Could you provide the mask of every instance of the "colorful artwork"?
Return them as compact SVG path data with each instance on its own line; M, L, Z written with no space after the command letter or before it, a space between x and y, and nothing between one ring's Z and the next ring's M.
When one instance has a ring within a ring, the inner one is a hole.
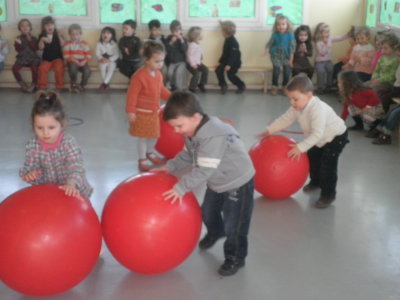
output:
M19 0L19 15L43 15L66 16L87 16L88 12L87 0Z
M255 18L255 0L223 0L225 1L217 0L189 0L189 17L196 18Z
M0 0L0 22L4 22L7 21L7 13L6 0Z
M377 17L378 1L376 0L368 0L367 2L366 0L365 15L365 25L369 27L376 27Z
M266 25L274 25L276 15L282 14L288 17L291 22L295 25L299 25L303 23L302 21L303 17L303 0L293 0L289 1L277 0L266 0L266 6L267 10L266 15Z
M157 19L163 24L170 24L173 20L177 19L177 0L141 0L141 24L148 24L149 21L153 19Z
M392 0L382 0L381 3L380 18L380 22L383 23L396 26L400 26L400 1Z
M131 0L99 0L100 16L100 23L107 24L122 24L125 20L130 19L136 20L136 8L135 1Z

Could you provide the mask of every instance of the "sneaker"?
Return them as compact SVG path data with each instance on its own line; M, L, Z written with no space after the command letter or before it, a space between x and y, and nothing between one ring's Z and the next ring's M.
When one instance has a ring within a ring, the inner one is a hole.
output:
M378 138L373 141L372 140L372 144L379 145L391 144L391 136L389 135L384 134L380 134Z
M151 169L152 165L151 161L148 159L139 159L138 163L138 167L140 171L145 172L149 171Z
M85 91L85 87L82 85L77 85L77 88L79 92L84 92Z
M206 90L204 85L200 84L198 86L199 90L203 93L206 93Z
M354 131L363 131L364 129L364 128L363 124L356 124L347 128L349 129L347 130Z
M315 190L319 189L319 186L315 185L308 183L310 184L305 185L303 188L303 192L311 192Z
M165 163L165 158L162 158L158 156L153 152L149 153L146 153L146 155L147 159L151 161L152 163L156 165L160 164Z
M238 94L241 94L245 91L246 87L244 86L239 88L238 88L236 92L234 93Z
M70 89L69 88L70 93L75 93L73 94L79 93L79 90L76 84L71 84Z
M189 88L189 91L195 94L196 94L196 90L191 88Z
M331 203L335 201L335 198L325 197L326 196L321 196L317 202L314 204L315 208L321 209L326 208L331 205Z
M211 248L217 241L219 239L223 237L224 237L224 235L212 236L208 234L206 234L204 238L199 242L199 248L203 250Z
M227 90L228 89L226 85L225 86L221 86L221 93L222 95L226 94Z
M270 93L272 96L276 96L278 93L278 89L276 87L272 87Z
M105 91L106 90L106 86L103 82L101 85L100 83L99 90L101 91Z
M245 265L245 261L241 259L237 259L227 258L221 266L218 271L218 273L222 276L230 276L236 274L239 269Z
M370 138L374 138L374 139L378 138L381 133L378 129L374 128L374 129L368 131L365 135L365 137Z

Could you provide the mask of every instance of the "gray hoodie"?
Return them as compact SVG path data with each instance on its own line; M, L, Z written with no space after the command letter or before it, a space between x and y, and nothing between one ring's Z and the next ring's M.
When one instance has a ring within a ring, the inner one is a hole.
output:
M254 176L255 172L252 162L236 130L231 126L214 117L210 117L204 124L200 125L197 131L193 137L185 139L185 149L181 152L173 159L167 162L167 166L171 172L183 169L192 166L191 172L184 175L173 188L182 196L187 192L205 182L209 188L218 193L224 192L236 189L247 183Z

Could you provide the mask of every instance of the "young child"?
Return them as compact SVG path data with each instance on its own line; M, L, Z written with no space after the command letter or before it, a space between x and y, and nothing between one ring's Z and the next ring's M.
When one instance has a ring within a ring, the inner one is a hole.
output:
M239 48L239 44L235 37L236 29L236 25L231 21L224 21L220 23L222 34L225 39L223 47L222 54L219 60L219 64L215 70L219 85L221 89L221 93L225 94L227 90L227 84L225 78L225 73L226 71L229 80L238 88L236 92L238 95L244 92L246 88L245 83L236 75L241 66L241 53Z
M122 57L118 62L118 67L120 72L124 75L129 78L142 66L141 51L142 53L142 43L140 39L136 35L135 37L137 24L135 20L131 19L124 21L122 26L123 30L123 37L121 37L118 44Z
M167 53L167 57L166 59L168 63L167 70L167 75L171 90L182 89L185 87L184 82L186 67L186 54L188 47L187 42L182 33L182 28L180 22L176 20L171 22L170 27L171 34L166 38L165 44Z
M204 113L195 94L188 92L176 91L170 98L165 107L163 118L180 134L185 138L185 149L173 159L168 161L165 167L156 169L155 171L175 172L192 166L192 170L181 177L178 183L170 190L164 193L164 199L169 200L173 203L178 200L182 203L182 197L194 188L206 183L207 188L202 206L203 221L207 229L207 233L199 244L200 249L204 250L213 246L217 240L225 236L224 251L225 261L217 272L223 276L233 275L244 265L248 247L248 234L253 207L254 179L255 170L247 151L236 130L231 126L215 117L210 117Z
M360 78L362 82L370 81L372 72L371 67L372 60L375 53L374 47L369 43L370 37L370 32L369 28L365 26L355 28L356 45L354 47L349 60L347 64L342 67L343 70L349 69L354 70Z
M0 72L4 69L4 65L5 59L9 52L8 45L8 44L7 40L3 39L0 34ZM0 33L2 28L0 23Z
M392 109L391 108L384 119L377 126L369 137L377 137L376 139L371 142L376 145L380 145L391 144L391 135L393 131L397 128L400 123L400 104L396 104Z
M306 193L321 187L321 192L319 200L315 204L315 208L326 208L334 201L336 196L337 170L339 156L348 141L347 137L348 133L344 122L334 111L330 106L313 95L313 85L311 81L307 76L301 74L292 78L286 87L286 93L290 101L291 107L279 118L270 124L267 129L258 135L258 137L265 137L273 134L291 125L294 121L298 121L305 135L305 139L297 144L293 144L288 153L288 157L295 159L302 153L307 152L310 162L310 182L303 189Z
M352 70L346 70L339 73L338 82L339 91L342 95L344 99L344 104L341 118L345 121L350 112L350 114L355 122L354 126L347 128L350 130L363 130L364 128L363 122L365 122L371 125L383 118L383 111L381 102L375 92L370 88L364 85L357 73Z
M371 72L373 73L375 71L377 63L379 59L382 55L382 41L385 35L388 31L381 31L377 32L374 38L375 42L375 52L373 58L371 62Z
M315 67L317 75L317 93L322 94L326 92L330 92L333 86L333 76L332 53L332 43L342 41L348 38L348 34L335 38L330 38L330 28L328 24L324 23L319 23L316 28L314 35L314 40L316 45Z
M189 86L189 90L195 94L197 87L203 92L205 92L205 86L207 83L209 70L208 70L207 66L202 63L203 57L202 49L198 42L202 39L201 31L200 27L195 26L190 28L188 34L188 42L189 40L187 55L187 68L192 75Z
M160 42L165 46L166 46L166 39L162 33L161 32L161 24L159 20L155 19L153 19L148 23L149 35L149 39L152 40ZM160 70L163 76L164 84L166 84L167 80L167 62L165 58L164 64L161 70Z
M138 166L140 171L149 171L153 164L160 164L163 160L155 152L154 147L160 134L160 127L158 113L160 106L159 100L162 99L166 101L170 95L170 91L165 88L160 70L163 65L165 54L164 46L159 42L148 40L144 45L143 55L144 59L144 65L132 76L130 85L127 92L126 107L127 118L130 125L129 133L133 136L138 137L138 153L139 157Z
M70 40L64 43L63 54L68 66L68 71L70 78L70 90L72 93L76 93L84 91L89 79L91 72L89 65L89 62L92 56L92 53L88 44L88 43L81 38L82 34L82 30L80 24L71 24L68 29L68 32L70 36ZM77 81L78 72L82 73L81 83L78 86Z
M337 79L338 75L343 69L343 68L349 61L353 50L356 45L356 40L354 32L355 28L352 25L351 28L349 32L348 31L348 36L347 41L349 46L345 55L339 58L339 61L333 65L333 71L332 80L333 84L332 88L335 89L337 86Z
M384 112L387 113L392 103L393 92L393 86L396 80L396 72L398 68L399 64L398 56L396 51L400 50L399 45L399 41L396 35L391 32L387 32L389 33L385 33L382 43L381 49L382 55L379 59L375 70L372 75L371 82L373 88L381 100L383 107Z
M26 92L32 92L36 91L38 82L38 70L41 60L36 52L38 49L38 41L36 37L31 34L32 30L32 26L31 22L27 19L21 19L18 24L18 29L21 34L17 36L14 43L14 47L17 53L16 60L12 68L13 75L23 91ZM19 71L24 67L29 67L31 71L32 81L30 86L24 82L22 77Z
M295 76L301 73L306 73L311 80L314 72L314 69L309 60L309 59L313 54L312 39L310 27L307 25L301 25L295 30L295 34L294 32L296 42L296 46L293 58L293 62L292 75Z
M96 46L96 56L98 60L99 66L100 71L103 82L99 87L100 91L104 91L109 88L109 84L113 75L114 71L116 67L116 63L119 58L120 54L116 38L116 33L114 28L110 27L105 27L101 30L99 41Z
M26 145L26 150L24 166L20 170L19 174L23 180L33 185L42 184L57 184L65 191L66 195L73 196L82 196L88 199L92 192L92 188L87 181L81 151L75 139L64 131L66 126L66 118L63 106L57 93L50 91L46 92L42 91L37 94L37 99L34 104L31 113L32 125L35 135Z
M278 81L280 73L281 67L283 70L283 78L282 87L286 86L290 76L291 71L291 67L293 64L293 56L296 48L294 36L291 23L287 17L281 14L278 14L275 19L275 22L273 28L273 32L270 39L266 45L266 54L270 53L269 54L272 62L273 67L272 82L271 95L277 95L278 89Z
M39 76L38 87L41 89L46 89L48 84L47 75L50 70L54 70L56 83L55 85L58 90L62 90L64 87L64 64L63 57L62 48L64 44L64 39L61 34L60 35L56 29L54 19L50 16L42 18L41 25L42 30L39 36L39 44L38 42L39 50L43 51L42 57L42 61L39 67Z

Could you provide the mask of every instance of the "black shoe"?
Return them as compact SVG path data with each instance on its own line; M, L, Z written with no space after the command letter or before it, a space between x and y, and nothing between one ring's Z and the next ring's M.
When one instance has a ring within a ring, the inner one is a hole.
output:
M381 133L378 129L374 128L374 129L368 131L365 135L365 137L370 138L378 138Z
M243 260L228 258L224 260L226 261L221 265L221 266L218 271L218 273L222 276L230 276L235 274L239 269L245 265L245 261Z
M198 86L199 90L203 93L206 93L206 90L204 85L200 84Z
M196 92L196 90L194 89L189 88L189 91L195 94Z
M372 144L379 145L391 144L391 136L389 135L384 134L380 134L378 138L373 141L372 140Z
M227 86L221 86L221 94L224 95L227 91L228 87L227 89Z
M308 184L303 187L303 191L307 193L307 192L311 192L319 188L319 186L315 185L308 183L310 184Z
M335 201L335 198L328 197L322 196L321 196L317 202L314 204L315 208L323 209L329 207L331 203Z
M354 131L358 130L360 131L364 129L362 117L361 119L361 116L357 115L352 117L355 122L355 125L354 125L350 127L348 127L349 130Z
M199 242L199 248L203 250L211 248L217 241L219 239L223 237L225 235L211 236L208 234L206 234L204 238Z
M245 91L246 87L244 86L239 88L238 89L236 92L236 94L241 94Z

